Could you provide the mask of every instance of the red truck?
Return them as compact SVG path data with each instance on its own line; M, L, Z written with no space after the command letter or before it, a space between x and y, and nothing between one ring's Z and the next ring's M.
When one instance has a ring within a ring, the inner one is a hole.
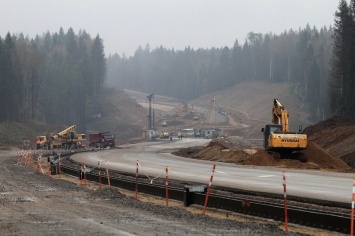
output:
M107 146L114 147L115 145L115 135L111 133L107 132L103 132L105 133L97 133L89 134L89 147L97 147L104 148L109 147Z

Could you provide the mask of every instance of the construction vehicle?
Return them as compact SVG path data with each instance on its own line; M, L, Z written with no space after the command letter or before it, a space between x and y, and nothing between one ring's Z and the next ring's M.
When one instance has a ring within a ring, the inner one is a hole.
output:
M167 125L166 119L165 121L164 119L161 123L162 128L163 127L166 127Z
M285 158L297 159L303 162L307 161L307 158L304 153L298 151L304 150L307 146L307 135L302 132L302 126L299 126L299 131L297 132L289 131L289 124L288 119L289 115L287 111L283 105L277 100L279 99L274 99L272 111L272 124L269 124L262 128L262 132L264 133L264 148L270 155L276 159Z
M160 131L160 133L159 138L162 139L168 139L170 136L169 132L165 130L164 130Z
M83 134L77 134L76 131L71 131L60 137L60 141L58 145L56 146L61 147L64 149L70 149L85 148L85 146L82 142L86 140L85 137L87 135ZM53 143L53 147L55 145L56 141L54 141Z
M82 143L85 139L85 134L77 134L75 130L77 126L73 125L69 127L58 133L53 133L48 136L37 136L37 140L40 140L40 148L47 149L60 148L69 149L73 149L80 148L84 147Z
M103 132L101 133L93 133L89 134L89 147L100 147L98 148L114 147L115 145L115 136L113 133L107 132Z
M37 144L37 149L49 149L49 145L47 136L38 136L37 135L36 140L39 140L39 144Z
M193 120L199 120L200 118L200 117L199 113L193 110L192 111L191 113L193 114Z

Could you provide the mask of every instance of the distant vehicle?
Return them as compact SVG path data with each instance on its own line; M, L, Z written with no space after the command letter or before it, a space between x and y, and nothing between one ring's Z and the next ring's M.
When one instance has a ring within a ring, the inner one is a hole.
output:
M167 130L162 130L160 133L159 137L161 138L159 139L168 139L170 136L169 132L165 131Z
M147 137L150 139L156 139L157 138L156 131L154 130L147 130Z
M220 130L215 128L206 128L205 131L205 138L217 138L219 135Z
M201 137L201 129L197 128L194 128L194 136L197 137Z
M195 136L194 133L194 129L190 128L188 129L183 129L181 132L181 136L184 137L191 137Z
M93 133L89 134L89 143L90 141L89 147L101 147L99 148L114 147L115 145L115 136L113 133L107 132L103 132L101 133Z

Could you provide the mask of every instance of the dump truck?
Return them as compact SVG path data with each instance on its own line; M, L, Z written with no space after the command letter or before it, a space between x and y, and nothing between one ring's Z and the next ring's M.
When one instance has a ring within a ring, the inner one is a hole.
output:
M113 147L115 146L115 136L113 133L107 132L101 132L99 133L93 133L89 134L89 147L96 147L100 148Z
M303 162L307 162L307 158L304 153L298 151L306 150L307 144L307 135L302 132L302 126L300 125L298 131L289 131L289 124L288 119L289 115L287 111L283 105L277 100L279 99L274 99L272 111L272 124L268 124L261 130L264 134L264 148L274 159L287 158L293 159L297 159Z

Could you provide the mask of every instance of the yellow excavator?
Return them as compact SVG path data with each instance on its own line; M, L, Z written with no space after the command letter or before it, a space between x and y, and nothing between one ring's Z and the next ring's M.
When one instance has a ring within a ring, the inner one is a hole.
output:
M277 100L279 99L274 99L272 111L272 124L269 124L262 128L262 132L264 133L264 148L274 159L287 158L293 159L297 159L303 162L307 162L307 158L304 153L298 151L304 150L307 146L307 135L302 132L302 126L299 126L299 131L295 132L289 131L288 113L284 106Z

